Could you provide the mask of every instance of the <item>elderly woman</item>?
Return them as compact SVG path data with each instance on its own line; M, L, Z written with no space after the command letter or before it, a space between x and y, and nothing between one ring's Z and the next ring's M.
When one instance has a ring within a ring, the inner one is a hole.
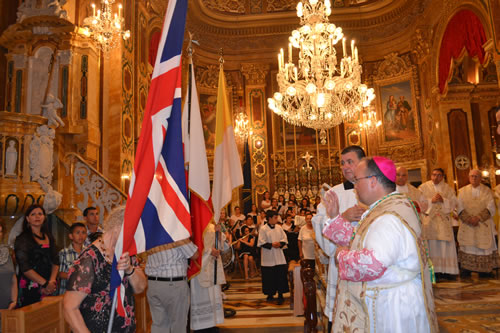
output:
M7 309L11 310L15 308L17 304L18 289L17 284L17 280L11 254L9 250L8 246L2 243L5 229L5 225L0 220L0 309Z
M44 296L53 294L57 288L57 282L56 280L59 268L59 260L55 242L53 237L48 228L45 210L39 205L35 204L28 207L23 223L23 231L16 239L14 244L16 261L19 267L19 306L26 306L40 301Z
M118 207L112 211L103 224L104 234L83 251L68 272L67 290L64 297L64 315L73 332L105 332L109 323L112 301L110 294L110 286L112 262L116 244L124 218L125 207ZM135 332L134 293L140 293L144 291L147 285L147 280L145 274L139 266L135 256L131 257L126 251L118 261L117 268L124 271L123 283L125 287L124 307L126 316L121 318L116 311L114 316L112 332Z

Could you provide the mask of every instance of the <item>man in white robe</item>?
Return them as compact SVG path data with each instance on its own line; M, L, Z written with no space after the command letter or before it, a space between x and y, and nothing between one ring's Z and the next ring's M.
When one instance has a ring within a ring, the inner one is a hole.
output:
M419 189L424 195L428 202L428 208L424 213L422 221L422 237L428 241L429 253L436 273L443 273L447 275L439 274L439 278L451 277L449 275L456 275L459 273L457 255L451 215L457 206L457 199L454 191L444 180L444 169L437 168L432 171L431 180L422 184Z
M392 161L383 157L376 156L361 161L355 171L354 181L359 201L369 206L355 229L339 213L339 202L334 190L325 194L324 203L328 216L334 220L324 229L324 235L338 244L335 256L338 262L339 280L332 332L438 332L437 318L434 307L430 274L423 244L420 235L420 226L418 214L407 197L395 191L396 168Z
M220 229L220 225L216 225L210 223L204 233L203 238L204 249L202 255L202 266L199 274L191 279L191 312L190 323L191 329L195 331L202 330L202 332L217 332L215 326L224 322L224 313L221 286L226 283L220 252L223 248L225 241L225 236Z
M396 191L403 194L407 195L412 201L416 207L419 212L425 212L428 207L427 199L425 197L422 192L408 182L408 170L404 167L398 167L396 175Z
M287 267L285 257L283 251L283 247L288 243L286 235L280 225L277 225L277 219L278 213L269 209L266 213L268 223L261 227L259 231L258 246L261 250L262 291L267 297L267 301L273 301L275 293L278 293L277 304L280 305L284 303L283 293L289 292L287 273Z
M481 183L481 172L478 170L471 170L469 174L469 180L470 184L461 188L458 195L458 211L461 222L458 233L459 252L458 256L462 272L462 276L470 275L470 271L491 274L492 270L496 268L498 256L497 251L497 246L495 241L496 229L493 219L495 212L495 203L492 191L486 186Z
M350 146L341 151L341 168L346 182L334 186L331 190L335 192L339 198L340 212L346 219L355 225L360 218L364 210L358 203L353 183L354 171L361 159L366 156L362 148L358 146ZM323 236L322 231L331 221L326 214L324 205L319 204L317 213L312 219L316 241L322 250L329 258L327 284L327 292L324 313L327 317L329 321L329 327L328 331L330 332L334 305L338 274L334 256L336 248L336 244Z

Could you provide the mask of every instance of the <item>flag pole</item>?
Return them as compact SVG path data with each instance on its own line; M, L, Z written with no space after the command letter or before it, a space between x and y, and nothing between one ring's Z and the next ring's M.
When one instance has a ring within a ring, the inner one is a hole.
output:
M115 310L116 310L116 306L118 289L117 287L114 292L112 306L110 314L110 318L108 322L108 326L107 333L112 333L112 329L113 325Z

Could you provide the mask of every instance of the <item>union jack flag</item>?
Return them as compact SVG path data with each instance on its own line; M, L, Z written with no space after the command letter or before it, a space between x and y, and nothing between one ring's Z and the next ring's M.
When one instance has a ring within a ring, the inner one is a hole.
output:
M181 95L181 57L187 9L187 0L170 0L168 6L158 50L136 155L134 169L128 195L123 226L115 250L114 266L111 283L111 289L118 288L116 307L118 314L125 316L123 305L124 289L121 283L124 273L116 271L116 262L125 251L133 255L158 246L189 238L191 231L191 225L184 163L181 120L182 116Z

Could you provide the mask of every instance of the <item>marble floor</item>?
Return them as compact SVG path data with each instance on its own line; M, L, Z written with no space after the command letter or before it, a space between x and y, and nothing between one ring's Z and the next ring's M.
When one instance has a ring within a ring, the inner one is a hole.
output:
M470 278L441 282L437 283L434 288L435 302L441 333L451 333L500 332L500 281L498 277L490 278L479 278L474 272ZM261 291L261 282L259 278L248 280L241 279L237 274L228 278L231 284L230 289L225 292L226 298L223 306L237 310L236 316L230 318L226 318L224 324L219 326L222 333L246 333L303 332L304 316L294 316L290 304L289 294L285 294L286 302L282 305L278 305L274 302L267 302Z

